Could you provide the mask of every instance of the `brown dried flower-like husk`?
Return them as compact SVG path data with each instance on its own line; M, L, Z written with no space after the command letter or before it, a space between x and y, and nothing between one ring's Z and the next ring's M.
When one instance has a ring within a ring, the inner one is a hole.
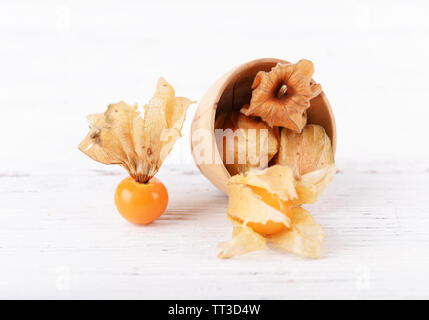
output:
M106 164L118 164L125 168L137 182L146 183L156 174L166 157L171 151L176 140L182 136L180 132L184 122L188 106L192 103L189 99L175 96L174 88L162 78L160 78L154 95L149 104L144 106L144 120L140 115L137 105L129 106L125 102L109 105L105 113L91 115L87 117L90 124L90 131L85 139L79 144L79 149L96 161Z
M320 94L322 90L320 84L316 84L312 82L312 76L314 72L314 67L311 61L303 59L296 64L279 64L273 68L270 72L261 71L257 73L252 86L252 98L249 106L241 108L241 112L246 115L259 117L267 123L271 127L275 126L284 127L299 132L303 129L307 121L307 115L306 111L310 106L310 100Z
M223 150L222 155L225 166L230 174L233 175L249 170L251 168L265 168L278 151L279 143L279 132L278 128L271 128L259 119L246 116L237 111L231 112L224 112L217 117L215 125L215 129L232 130L231 134L236 136L233 143L227 143L228 136L225 130L222 135L217 135L217 141L219 149ZM248 129L255 130L252 134Z

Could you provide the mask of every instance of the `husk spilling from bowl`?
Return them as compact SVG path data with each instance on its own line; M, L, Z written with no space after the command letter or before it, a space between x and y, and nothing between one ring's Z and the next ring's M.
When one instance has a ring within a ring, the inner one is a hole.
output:
M307 123L306 111L310 105L310 100L321 93L321 86L313 81L311 77L314 71L313 64L307 60L302 60L296 64L279 64L268 72L261 71L256 75L252 87L252 97L249 105L243 106L241 112L246 118L239 121L229 120L224 116L216 121L216 127L242 129L254 128L268 131L267 144L245 142L244 152L236 149L240 147L235 143L232 151L236 160L241 153L249 152L249 148L265 148L265 154L262 149L255 152L259 155L266 154L269 161L237 163L224 163L232 177L228 181L229 193L229 201L227 215L234 227L232 240L220 244L219 258L229 258L249 252L264 249L270 244L303 257L319 259L325 235L322 228L301 205L315 202L334 177L336 170L331 142L323 127ZM224 162L226 158L224 153L223 158Z

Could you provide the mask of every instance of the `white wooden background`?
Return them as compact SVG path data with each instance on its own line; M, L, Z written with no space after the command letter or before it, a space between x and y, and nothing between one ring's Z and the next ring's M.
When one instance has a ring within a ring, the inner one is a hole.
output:
M428 3L421 1L293 1L217 1L212 3L199 1L22 1L2 0L0 7L0 298L274 298L429 298L429 155L427 126L429 93L427 86L429 43ZM86 114L104 111L107 104L121 100L143 104L151 97L157 78L162 75L174 85L178 94L198 101L213 81L230 68L244 61L269 56L295 61L305 57L313 60L316 66L315 78L321 83L334 108L339 134L337 164L340 172L317 204L307 207L325 228L327 236L321 261L304 260L276 250L264 251L225 261L217 260L216 244L230 238L231 227L225 216L227 201L196 169L190 156L189 129L196 105L191 107L183 136L158 176L169 188L170 202L167 213L151 226L139 227L126 223L116 212L113 202L113 190L125 174L121 169L97 164L77 151L77 145L87 132Z

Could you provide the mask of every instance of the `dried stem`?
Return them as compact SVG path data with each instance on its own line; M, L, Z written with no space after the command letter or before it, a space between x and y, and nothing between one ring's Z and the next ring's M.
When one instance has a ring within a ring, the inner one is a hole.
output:
M277 93L277 98L279 98L279 99L283 97L286 94L287 90L288 89L286 84L283 84L280 88Z

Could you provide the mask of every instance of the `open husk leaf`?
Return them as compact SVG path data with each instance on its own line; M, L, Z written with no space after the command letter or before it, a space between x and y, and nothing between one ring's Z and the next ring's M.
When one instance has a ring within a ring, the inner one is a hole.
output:
M331 164L320 169L306 174L302 176L300 180L296 181L295 185L298 196L297 198L293 200L295 205L309 204L314 203L332 180L336 173L336 168L334 164Z
M280 248L302 257L316 259L320 258L322 245L325 238L325 234L321 226L317 224L309 212L300 207L292 208L292 212L290 217L291 221L291 226L289 229L267 237L269 241Z
M330 174L332 166L328 166L303 176L305 181L297 181L293 176L292 169L288 166L274 165L264 170L253 169L246 173L234 176L229 180L229 204L227 213L234 226L234 231L232 240L222 244L222 251L218 258L228 258L249 252L265 248L265 241L285 250L306 258L319 258L324 236L321 226L317 224L308 212L299 207L292 207L297 204L305 203L309 200L313 201L321 192L325 186L326 179L321 183L320 179ZM265 203L259 195L253 192L252 187L263 188L267 192L281 200L293 200L290 210L278 210ZM250 228L248 223L258 223L265 224L272 223L283 223L285 227L277 233L264 236ZM302 195L297 189L301 187Z
M279 145L279 129L270 127L264 122L256 118L246 116L237 111L223 113L218 116L215 123L217 145L222 155L222 160L231 176L246 171L252 168L265 168L278 151Z
M231 189L234 185L241 185L259 187L268 190L280 199L284 201L296 199L297 195L294 185L294 179L292 171L289 167L279 165L275 165L263 170L253 169L248 173L239 174L231 177L228 183Z
M109 105L105 113L90 115L88 119L90 126L90 131L84 140L79 144L79 149L96 161L106 164L118 164L125 168L137 182L146 183L156 174L166 157L171 151L176 140L181 137L181 130L185 119L187 107L193 102L186 98L176 97L173 87L162 78L160 78L154 95L148 104L144 106L144 119L140 115L137 105L131 107L124 102Z
M265 223L271 221L283 223L286 227L290 226L290 219L280 211L273 208L261 200L258 196L254 194L251 188L243 184L232 184L229 186L230 190L230 197L227 211L229 215L241 221L245 224L248 222Z
M254 231L250 228L231 217L228 216L230 220L233 224L233 239L229 241L225 242L219 244L218 249L221 250L218 256L221 259L225 259L245 254L250 252L255 251L263 250L267 248L266 239Z

